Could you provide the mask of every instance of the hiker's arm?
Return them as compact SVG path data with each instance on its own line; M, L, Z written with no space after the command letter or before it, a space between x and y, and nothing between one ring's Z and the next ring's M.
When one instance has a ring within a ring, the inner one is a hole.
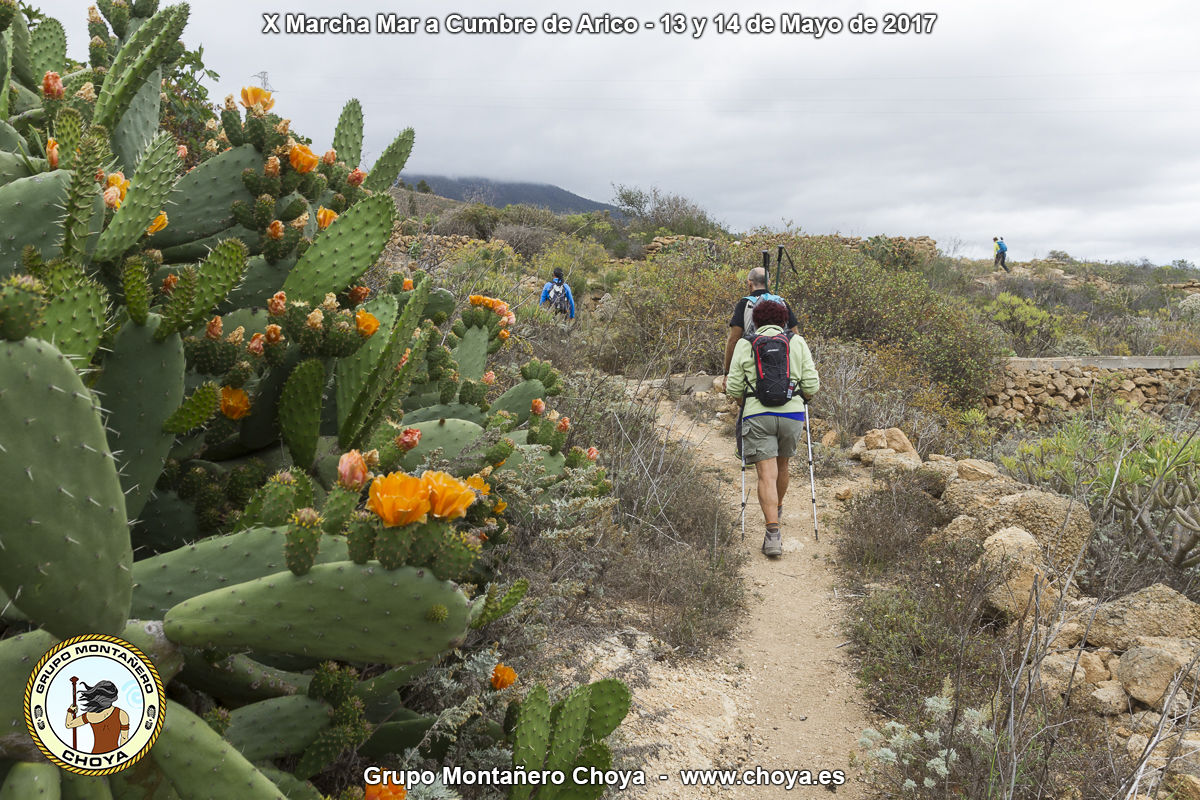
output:
M547 303L550 288L552 284L548 283L544 287L539 301L539 305Z
M740 402L747 390L745 375L745 367L746 361L749 356L749 341L739 339L734 341L733 357L726 377L725 392L728 396Z
M730 366L736 345L741 338L744 332L741 327L730 327L724 354L724 374L728 375L730 371Z
M573 298L573 294L569 286L565 286L567 298L569 303L569 318L574 320L576 312L575 303Z
M810 350L805 340L801 338L798 342L798 346L793 351L793 359L797 361L795 365L800 378L799 387L802 395L806 398L806 402L816 394L820 387L819 375Z

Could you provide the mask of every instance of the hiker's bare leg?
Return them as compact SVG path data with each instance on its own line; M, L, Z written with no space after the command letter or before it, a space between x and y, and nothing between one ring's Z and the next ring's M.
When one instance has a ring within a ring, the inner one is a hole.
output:
M789 461L788 457L778 457L775 459L777 472L776 484L777 506L782 507L785 495L789 486Z
M765 521L768 525L778 523L778 510L779 498L777 486L778 476L778 468L777 459L769 458L755 463L757 475L757 492L760 505L764 515Z

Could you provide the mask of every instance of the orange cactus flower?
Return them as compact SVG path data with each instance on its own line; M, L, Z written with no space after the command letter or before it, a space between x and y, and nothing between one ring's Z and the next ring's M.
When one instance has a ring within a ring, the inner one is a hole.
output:
M324 326L324 312L318 308L310 312L306 319L305 323L308 328L317 331L322 330Z
M421 478L429 488L431 511L434 517L444 520L452 520L465 516L467 509L476 499L476 495L469 485L449 474L441 471L425 471Z
M535 398L531 404L531 413L536 416L541 416L545 411L546 405L543 399L539 398Z
M349 302L353 306L362 305L369 297L371 292L370 288L364 285L359 285L351 288L347 293Z
M167 214L164 212L160 212L155 218L147 229L147 235L152 235L166 228L169 222Z
M366 173L362 170L356 167L350 174L347 179L347 183L351 186L359 186L365 181Z
M252 109L259 106L263 112L270 111L273 107L275 103L271 92L259 87L244 87L241 91L241 103L248 109Z
M289 161L293 169L302 174L306 174L315 169L319 162L319 158L313 153L309 147L301 144L295 144L290 150L288 154Z
M268 226L266 230L267 237L274 240L281 240L285 234L285 227L281 220L273 220Z
M254 333L247 345L247 351L256 356L261 356L264 352L265 336L261 333Z
M337 154L335 150L331 148L325 152L322 158L323 162L328 165L334 165L337 161Z
M111 186L104 190L103 195L104 202L107 208L115 210L120 208L122 200L119 187Z
M51 169L57 169L59 164L59 144L55 138L50 138L47 140L46 151L48 163Z
M189 153L188 148L185 144L181 144L177 146L177 157L181 160L186 160Z
M364 309L359 309L356 314L356 324L359 334L365 337L370 337L378 330L380 323L378 319L372 314Z
M268 324L265 329L265 338L266 344L271 345L281 343L284 339L281 326L274 324Z
M570 422L569 418L564 416L558 422L556 428L559 433L565 433L569 430L570 426Z
M179 276L176 274L169 274L164 279L162 283L161 290L163 293L168 295L172 293L179 281Z
M410 278L405 278L403 282L402 287L403 291L412 291L414 288L414 281Z
M485 496L490 494L491 487L484 481L483 477L477 474L472 474L466 481L467 485L476 491Z
M378 516L388 528L424 521L431 508L429 487L424 480L401 472L396 472L375 478L370 487L367 508Z
M405 452L413 449L419 444L422 433L420 429L412 428L406 428L396 437L395 442L398 448Z
M206 338L213 340L219 340L223 332L223 322L220 316L215 316L206 324Z
M322 206L317 210L317 221L319 229L325 230L337 219L338 215L336 211Z
M595 461L598 459L599 453L598 449L593 446L588 448L586 452L586 457L591 461Z
M484 384L489 386L495 384L497 379L494 371L489 370L482 376L481 381Z
M121 203L125 200L127 192L130 186L130 182L121 171L117 171L109 174L106 179L106 183L108 187L116 187L119 191Z
M240 420L249 414L251 406L248 394L242 389L238 389L228 386L222 386L221 392L220 408L223 415L232 420Z
M501 329L498 333L498 338L502 341L507 340L510 336L510 332L506 329Z
M407 796L407 792L404 786L399 784L385 783L381 784L365 784L365 800L404 800Z
M517 679L517 674L512 668L502 664L497 664L493 670L491 678L491 685L496 690L502 690L514 684Z
M57 100L62 100L65 95L65 89L60 74L52 71L45 72L43 80L43 95L46 99Z
M368 466L362 453L358 450L350 450L342 455L339 460L337 469L338 475L337 481L340 486L351 491L359 491L366 486L369 476Z

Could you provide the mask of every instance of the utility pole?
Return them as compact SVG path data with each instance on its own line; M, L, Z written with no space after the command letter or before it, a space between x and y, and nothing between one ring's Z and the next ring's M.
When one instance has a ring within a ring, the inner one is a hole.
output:
M259 82L260 88L272 92L276 91L269 83L269 77L268 72L265 70L261 72L250 76Z

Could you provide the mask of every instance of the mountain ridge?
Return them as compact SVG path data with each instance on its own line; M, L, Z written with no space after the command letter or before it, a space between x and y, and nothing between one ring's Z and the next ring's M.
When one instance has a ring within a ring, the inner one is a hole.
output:
M451 199L464 202L480 201L495 207L502 207L509 204L528 204L546 208L555 213L584 213L592 211L619 211L615 206L586 198L555 185L547 183L496 180L479 176L466 176L462 177L413 173L400 175L400 179L408 188L414 188L422 179L429 185L433 193Z

